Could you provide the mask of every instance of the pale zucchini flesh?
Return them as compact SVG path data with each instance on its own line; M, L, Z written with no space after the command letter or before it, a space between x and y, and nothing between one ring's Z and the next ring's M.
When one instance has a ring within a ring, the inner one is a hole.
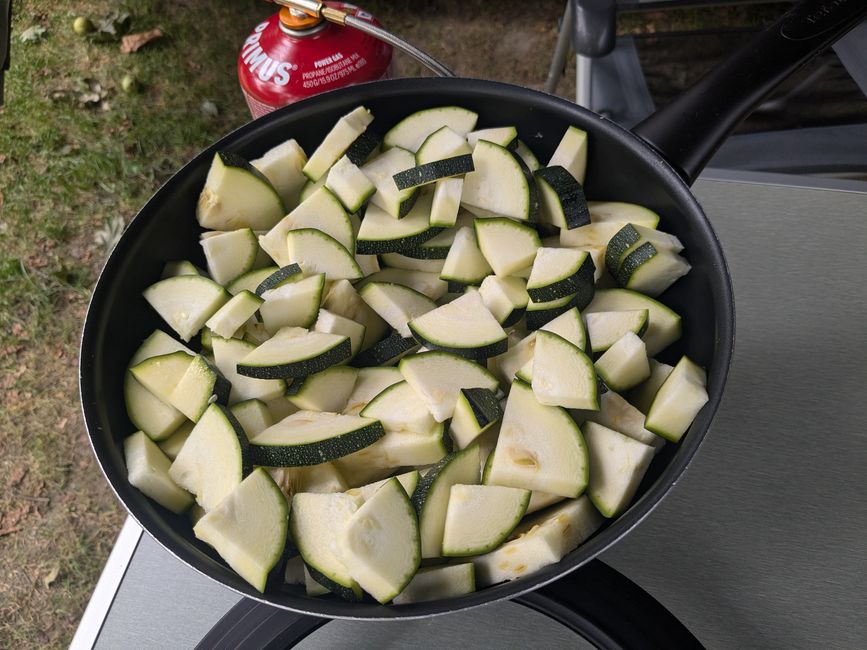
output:
M130 483L159 504L177 514L186 511L193 503L192 496L173 482L169 474L171 461L156 444L144 432L138 431L124 440L124 455L126 463L128 479Z
M465 557L488 552L498 547L511 533L525 514L530 496L530 490L490 485L467 485L457 484L451 487L443 533L442 554L447 557Z
M584 433L590 461L590 481L587 492L589 497L603 516L610 518L619 514L625 510L631 501L654 455L654 448L595 422L587 422L584 426Z

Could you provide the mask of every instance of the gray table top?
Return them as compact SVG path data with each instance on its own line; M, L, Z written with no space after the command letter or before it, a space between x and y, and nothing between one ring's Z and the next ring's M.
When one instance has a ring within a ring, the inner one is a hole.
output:
M602 558L657 598L708 647L841 648L867 648L867 588L867 507L863 467L867 466L867 335L867 292L861 254L867 247L867 193L844 183L822 182L824 189L792 186L794 178L714 173L696 183L696 193L720 235L732 270L737 308L737 345L726 396L705 444L682 479L650 517ZM104 622L89 611L85 617L99 648L191 648L239 597L183 566L144 535L125 571ZM518 606L506 602L479 613L495 622L516 619ZM576 647L567 632L548 625L545 641ZM336 647L346 630L330 624L334 634L305 647ZM413 645L418 629L387 636L393 646ZM523 627L541 630L547 626L529 614ZM89 648L88 634L80 633L73 646Z

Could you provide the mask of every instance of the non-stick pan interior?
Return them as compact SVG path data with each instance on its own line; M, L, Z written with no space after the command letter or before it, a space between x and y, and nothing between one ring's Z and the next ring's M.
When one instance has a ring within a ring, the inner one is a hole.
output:
M654 506L683 471L704 434L719 401L732 352L733 316L729 278L716 237L685 185L657 154L630 134L602 118L558 98L510 85L466 79L404 79L360 85L315 97L248 124L206 150L173 176L137 215L111 255L95 289L83 335L81 366L81 393L86 422L95 453L114 490L135 519L167 549L194 568L242 594L279 606L330 617L380 618L426 616L506 598L548 582L591 559L636 524ZM187 517L169 514L127 483L121 441L134 430L125 413L122 386L125 366L140 342L156 328L168 329L140 296L143 289L158 280L165 261L185 258L204 265L194 209L215 150L230 150L252 160L288 138L296 138L309 154L336 120L358 104L365 104L376 115L372 128L382 133L408 113L433 106L459 105L479 112L479 128L513 124L544 165L569 125L576 125L590 133L586 195L592 200L618 200L644 204L662 215L660 228L678 235L694 269L660 299L684 316L684 337L659 357L671 362L684 353L708 368L710 401L679 445L668 444L654 461L631 509L557 564L523 579L483 590L460 599L398 607L305 597L302 588L286 587L259 594L220 561L206 545L195 540Z

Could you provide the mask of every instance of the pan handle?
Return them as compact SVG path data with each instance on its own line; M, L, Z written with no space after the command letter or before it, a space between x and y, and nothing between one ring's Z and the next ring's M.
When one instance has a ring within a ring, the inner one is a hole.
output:
M863 0L806 0L797 5L732 56L707 74L683 94L636 126L632 131L653 146L675 169L687 183L691 184L735 127L783 80L853 28L867 15L867 2Z

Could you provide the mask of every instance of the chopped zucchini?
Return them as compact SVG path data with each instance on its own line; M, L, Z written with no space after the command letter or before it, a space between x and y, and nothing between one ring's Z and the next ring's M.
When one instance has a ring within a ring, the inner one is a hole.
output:
M468 485L456 484L451 487L443 533L442 555L449 557L464 557L489 552L498 547L510 535L526 512L530 497L530 490L492 485Z
M367 284L360 290L359 295L369 306L404 338L412 336L409 326L410 321L437 308L435 303L431 299L415 290L401 284L372 282Z
M288 255L291 260L299 265L304 273L309 274L321 273L325 275L325 280L356 279L363 277L362 271L352 254L342 245L338 241L321 231L313 228L290 230L287 234L287 243Z
M344 155L328 172L325 187L331 191L340 201L346 210L351 213L358 211L377 189L364 173Z
M265 153L261 158L251 161L252 165L266 176L280 196L286 209L290 210L298 204L300 191L307 180L302 170L307 161L306 153L294 139L290 139L274 147Z
M171 435L159 441L158 445L161 451L172 461L175 459L188 438L195 424L189 420L185 420Z
M413 470L394 476L401 485L408 496L412 495L419 480L421 474L416 470ZM365 501L371 498L379 488L383 486L391 478L387 478L379 481L355 488L348 489L346 492L351 495L356 495L361 497Z
M489 275L480 283L479 292L486 307L502 327L510 327L514 325L523 317L529 300L529 296L526 289L526 282L520 278Z
M600 407L598 411L586 414L587 419L607 427L657 449L663 445L665 440L645 428L645 416L616 392L610 390L599 396Z
M654 455L654 448L616 431L595 422L587 422L584 426L584 433L590 461L590 481L587 492L589 497L603 516L610 518L622 513L629 504Z
M471 444L483 433L499 421L502 417L503 411L495 392L485 388L467 388L460 391L450 425L450 433L459 449L467 448Z
M429 135L420 146L416 152L416 164L421 165L458 156L472 154L472 149L466 138L446 125Z
M383 139L384 147L401 147L412 152L417 152L429 135L446 126L461 136L466 136L475 126L478 119L478 113L456 106L448 106L422 110L413 113L399 122L386 133Z
M501 354L507 350L506 333L485 306L480 295L476 292L466 294L448 303L412 319L408 324L414 338L427 348L447 351L472 359L482 359Z
M356 252L360 254L378 254L394 252L406 254L437 235L441 229L431 226L429 222L432 197L424 194L403 219L397 220L376 205L369 206L362 221L356 244Z
M472 157L474 166L474 171L465 175L461 200L464 205L497 215L525 221L534 219L538 204L535 185L531 174L525 174L526 167L520 158L505 148L481 139L474 148Z
M708 399L706 388L706 374L704 370L684 355L659 388L648 410L645 425L647 429L673 442L678 442Z
M228 152L217 152L214 156L204 187L197 202L196 217L202 227L217 230L234 230L240 228L248 228L259 230L271 228L286 212L282 199L274 187L265 176L248 162L236 154Z
M309 332L301 328L286 327L281 329L270 339L256 348L237 363L238 374L259 379L281 379L303 377L348 360L351 354L351 344L346 336L313 331Z
M437 273L403 269L387 268L366 277L356 285L359 290L365 285L373 282L397 284L408 287L426 296L432 300L436 300L442 297L447 291L447 283L441 279Z
M599 409L599 404L596 373L592 362L586 354L570 342L559 336L550 332L540 330L536 337L536 343L532 365L532 390L537 400L544 405L595 411Z
M372 114L364 106L359 106L338 120L305 164L302 170L309 180L316 181L326 174L335 162L345 154L347 150L366 129L373 120Z
M648 309L648 325L642 339L647 347L647 356L654 356L681 337L682 330L681 317L665 305L649 297L637 292L624 289L601 289L595 292L593 300L584 311L585 314L606 311L618 311Z
M205 324L209 331L223 338L231 338L256 312L263 303L263 299L248 291L244 290L236 294L208 319Z
M508 149L513 150L518 147L518 138L517 129L511 125L504 127L500 127L490 128L473 131L467 134L466 139L470 147L474 147L479 140L484 140Z
M265 403L257 399L249 399L230 406L229 410L236 418L247 435L248 439L258 434L262 431L271 426L274 422L273 416Z
M357 368L363 368L375 366L389 366L397 362L405 356L419 349L419 343L412 337L401 337L397 331L363 351L352 360L352 365Z
M346 336L350 339L351 349L351 355L354 356L360 351L364 338L366 329L364 325L355 321L333 313L325 309L320 309L316 322L312 330Z
M650 371L645 343L636 334L628 332L604 352L595 363L597 373L607 386L613 390L621 392L638 385L650 376Z
M342 412L351 415L358 415L367 405L375 397L390 386L403 381L403 377L397 368L389 367L370 367L358 369L356 382L353 390L348 399L345 407Z
M176 260L167 262L164 267L161 275L161 279L165 279L183 275L204 275L204 272L202 271L191 262L187 260Z
M397 253L387 253L380 256L383 262L388 268L425 272L439 275L445 263L445 259L418 259Z
M151 439L143 431L138 431L125 439L123 444L129 482L147 496L174 513L179 514L187 510L193 503L192 496L173 482L169 475L171 461Z
M533 263L531 275L527 282L527 292L533 301L540 302L557 300L567 295L575 295L573 303L579 310L584 308L591 302L594 292L594 276L595 266L591 257L587 252L561 248L547 248L543 247L538 249Z
M430 218L430 225L437 227L452 227L456 225L463 188L464 179L455 177L436 180L433 196Z
M592 223L616 223L621 224L630 223L645 226L649 228L657 228L660 219L659 215L645 207L636 204L608 201L589 201L588 205Z
M613 277L617 277L623 262L626 257L641 245L648 242L654 245L657 249L670 251L676 253L684 249L678 237L654 229L639 225L627 223L608 241L605 260L606 266Z
M182 377L169 396L169 403L183 413L190 420L196 423L205 411L209 404L216 402L223 404L227 403L231 386L227 379L201 355L196 355L189 364Z
M628 397L629 401L634 405L643 413L647 413L653 400L659 389L673 369L673 366L659 362L654 359L649 359L651 374L647 380L629 392Z
M305 410L339 413L345 408L346 402L354 387L358 370L347 366L333 366L320 372L312 374L302 380L295 381L300 384L298 391L291 395L287 395L287 399L300 409Z
M436 182L441 179L464 175L474 170L473 158L471 154L466 154L422 164L393 174L393 179L398 189L403 190L414 188Z
M214 337L213 342L215 363L217 367L229 381L232 386L228 402L232 404L250 399L259 399L266 402L280 397L286 391L286 382L282 379L259 379L242 375L237 372L237 364L257 347L246 341Z
M588 313L586 317L587 329L593 351L599 353L608 349L628 332L632 332L638 336L642 336L648 327L649 310L645 309L632 310Z
M519 139L515 148L515 152L521 159L529 170L529 171L534 172L541 168L541 164L535 155L524 142Z
M588 338L584 322L578 309L574 307L572 308L543 325L538 329L557 334L583 351L589 351Z
M269 266L252 270L240 276L235 280L226 286L226 290L232 295L236 295L242 291L247 291L258 294L257 289L261 282L275 272L280 268L276 266Z
M304 277L299 274L291 278L284 284L262 293L261 297L265 301L260 305L259 312L265 329L268 333L273 334L283 327L310 327L315 321L318 315L322 295L325 283L325 274L320 274Z
M322 302L322 307L334 313L357 322L365 326L364 340L361 345L361 350L368 348L382 338L388 328L387 323L372 309L364 301L350 282L346 280L341 280L334 283L328 291Z
M563 166L554 166L534 171L540 193L541 216L540 221L562 229L573 229L590 223L590 214L582 186Z
M395 219L401 219L409 214L419 196L418 188L399 189L395 183L393 176L397 173L415 166L415 157L411 151L398 147L394 147L384 152L361 167L361 170L377 189L370 199L369 211L372 206L376 206L384 213Z
M476 285L481 283L492 271L491 267L486 260L478 246L475 235L472 229L468 227L461 227L457 231L452 245L446 258L440 277L444 280L451 282Z
M161 280L147 288L143 293L146 300L183 341L188 342L199 332L209 318L231 298L230 294L217 283L203 276L184 275Z
M436 423L422 400L405 380L387 387L380 393L370 400L368 404L359 414L363 417L379 420L387 433L425 433L433 429Z
M586 132L571 125L567 130L554 153L548 163L547 167L561 166L579 182L583 185L585 181L588 147L588 137Z
M474 567L471 561L463 564L429 567L420 569L399 595L394 598L393 602L397 605L459 597L475 591L475 574Z
M575 307L576 294L568 294L558 299L545 302L536 302L531 298L528 303L525 315L525 322L528 330L535 330L539 329L552 320L560 316Z
M668 250L656 248L651 242L646 242L627 255L622 262L615 278L618 284L623 288L634 290L655 297L661 294L677 280L687 274L691 268L690 264L679 255Z
M475 219L475 232L480 250L497 276L512 275L517 271L531 266L541 243L537 231L531 227L504 217L481 219Z
M200 242L204 250L209 274L214 281L225 286L253 268L259 248L256 236L250 228L243 228L234 231L208 233L208 237L203 237Z
M368 128L359 135L346 151L345 156L354 164L358 166L362 165L373 155L379 151L382 138L370 129Z

